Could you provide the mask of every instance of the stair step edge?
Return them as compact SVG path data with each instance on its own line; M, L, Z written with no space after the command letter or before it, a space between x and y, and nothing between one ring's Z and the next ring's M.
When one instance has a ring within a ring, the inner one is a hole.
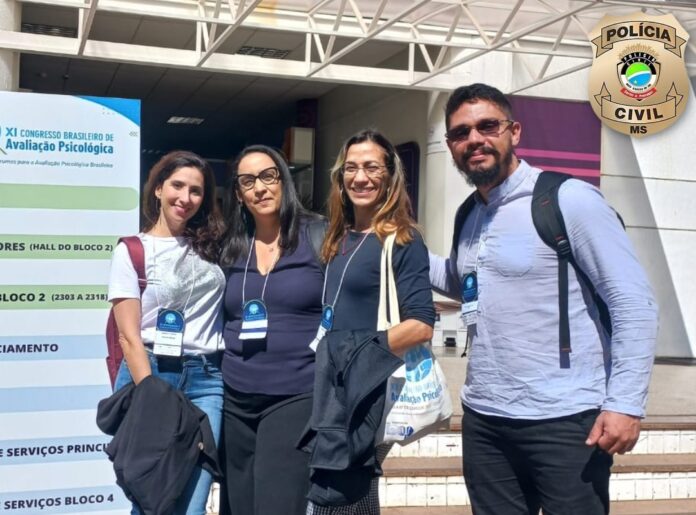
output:
M671 499L669 500L637 501L615 501L611 503L611 515L687 515L696 513L696 499ZM381 515L472 515L471 506L444 506L442 507L381 507Z
M696 472L696 454L646 454L644 455L615 455L612 473L683 473ZM391 457L385 461L383 468L385 477L415 477L462 476L462 457L435 457L431 458Z

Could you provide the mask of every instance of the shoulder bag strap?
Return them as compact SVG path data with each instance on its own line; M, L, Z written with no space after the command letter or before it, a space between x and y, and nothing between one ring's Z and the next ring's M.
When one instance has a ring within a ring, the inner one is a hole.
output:
M381 253L380 274L380 299L378 311L378 325L377 330L386 330L400 323L400 318L397 294L392 263L392 255L393 247L396 235L392 233L385 239Z

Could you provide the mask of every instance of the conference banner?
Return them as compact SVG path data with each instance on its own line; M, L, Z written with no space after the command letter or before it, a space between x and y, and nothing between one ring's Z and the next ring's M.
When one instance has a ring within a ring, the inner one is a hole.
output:
M115 483L114 471L103 450L110 439L95 424L97 402L112 393L105 362L106 348L104 333L108 312L107 291L110 257L118 237L137 233L139 216L140 134L140 101L122 99L0 92L0 515L84 513L92 515L129 513L130 504Z

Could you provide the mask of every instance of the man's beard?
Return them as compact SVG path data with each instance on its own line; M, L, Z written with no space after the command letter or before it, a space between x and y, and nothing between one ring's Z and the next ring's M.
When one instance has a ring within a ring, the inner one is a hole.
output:
M459 161L455 161L456 167L463 173L468 185L476 187L497 185L503 182L512 160L512 151L508 152L502 159L500 154L496 149L488 147L479 147L463 154ZM475 151L477 151L494 156L494 163L487 168L479 167L470 168L467 163L469 159Z

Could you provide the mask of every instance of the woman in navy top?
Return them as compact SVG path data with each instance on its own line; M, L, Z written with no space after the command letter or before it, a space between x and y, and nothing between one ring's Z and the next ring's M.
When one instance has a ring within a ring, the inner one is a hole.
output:
M314 352L309 346L316 334L320 322L323 270L309 237L309 226L323 221L303 209L296 194L288 166L277 151L262 145L254 145L243 150L231 167L229 195L226 199L226 219L228 230L222 252L222 263L228 277L224 300L225 325L223 334L225 345L222 367L225 386L224 403L224 438L227 498L230 510L234 515L305 514L309 482L308 455L294 448L311 414L314 373Z
M322 258L327 264L324 305L333 309L332 330L377 329L380 281L380 260L383 240L391 233L397 233L391 261L395 277L401 322L387 330L388 344L393 353L401 356L410 348L431 339L435 316L430 283L428 252L412 218L409 198L406 191L403 165L393 145L381 134L372 130L365 130L348 139L342 147L332 172L329 202L329 225L322 249ZM379 515L378 481L374 478L368 495L354 504L343 506L320 506L310 502L307 515ZM388 445L375 449L378 460L382 461L389 450Z

